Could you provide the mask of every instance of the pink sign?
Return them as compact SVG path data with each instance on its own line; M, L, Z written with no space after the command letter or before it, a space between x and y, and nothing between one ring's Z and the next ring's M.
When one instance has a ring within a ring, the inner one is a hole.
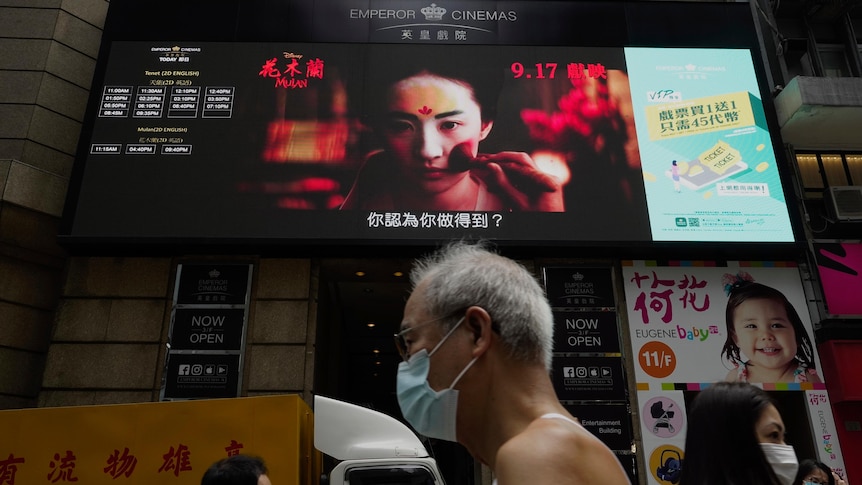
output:
M816 258L828 312L834 315L862 315L862 301L859 297L862 292L862 244L856 243L832 243L830 244L815 244Z

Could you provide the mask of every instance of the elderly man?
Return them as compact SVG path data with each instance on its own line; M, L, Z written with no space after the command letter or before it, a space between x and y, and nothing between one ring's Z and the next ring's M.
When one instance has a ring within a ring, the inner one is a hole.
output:
M406 304L400 332L396 336L396 343L404 361L398 366L397 397L405 419L420 433L427 436L462 443L473 457L491 468L499 485L584 484L628 484L629 480L616 457L603 443L577 423L559 402L549 376L552 356L553 318L549 303L536 279L520 264L496 254L479 245L456 242L417 262L411 274L413 291Z

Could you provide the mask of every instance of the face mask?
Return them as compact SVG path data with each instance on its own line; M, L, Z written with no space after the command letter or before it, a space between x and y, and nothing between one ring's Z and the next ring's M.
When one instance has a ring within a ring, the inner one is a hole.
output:
M453 388L461 378L475 362L475 358L463 369L448 388L438 392L434 391L427 382L430 365L430 358L463 321L463 317L459 321L429 353L424 349L411 356L408 361L399 363L396 387L398 403L405 418L417 432L428 437L456 442L456 420L458 391Z
M775 474L783 485L792 485L798 470L798 462L793 447L789 445L776 444L772 443L759 443L767 461L772 467Z

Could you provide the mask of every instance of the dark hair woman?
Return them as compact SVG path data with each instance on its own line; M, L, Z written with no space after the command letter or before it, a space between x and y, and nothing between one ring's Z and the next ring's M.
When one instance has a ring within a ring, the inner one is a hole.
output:
M784 442L785 428L781 417L773 401L765 391L748 383L736 382L720 382L711 385L696 396L689 412L684 461L680 481L681 485L747 485L751 484L792 485L798 466L793 448Z

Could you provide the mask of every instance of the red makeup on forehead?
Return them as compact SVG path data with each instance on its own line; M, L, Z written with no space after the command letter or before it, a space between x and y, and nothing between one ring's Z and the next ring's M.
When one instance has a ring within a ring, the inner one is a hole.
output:
M427 107L428 106L423 105L423 107L417 110L420 114L427 115L429 115L432 111L433 110Z

